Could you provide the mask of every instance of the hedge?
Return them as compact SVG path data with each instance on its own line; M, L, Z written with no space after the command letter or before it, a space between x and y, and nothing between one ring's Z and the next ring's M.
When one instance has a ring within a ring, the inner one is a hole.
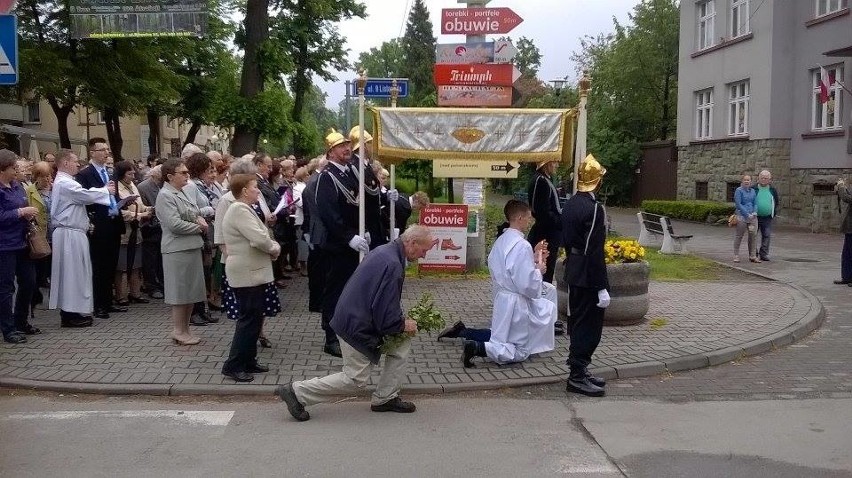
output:
M733 204L713 201L687 200L678 201L656 200L644 200L641 205L642 210L649 213L664 215L673 218L704 222L709 220L714 222L721 218L726 217L733 213L735 208Z

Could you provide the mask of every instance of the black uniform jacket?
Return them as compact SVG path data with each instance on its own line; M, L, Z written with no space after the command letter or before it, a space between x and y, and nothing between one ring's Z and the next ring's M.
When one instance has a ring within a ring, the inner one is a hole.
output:
M568 200L562 214L562 244L565 248L567 255L565 266L565 283L571 286L587 288L598 290L609 288L604 252L604 246L606 239L606 222L604 207L597 203L591 194L587 192L579 192Z

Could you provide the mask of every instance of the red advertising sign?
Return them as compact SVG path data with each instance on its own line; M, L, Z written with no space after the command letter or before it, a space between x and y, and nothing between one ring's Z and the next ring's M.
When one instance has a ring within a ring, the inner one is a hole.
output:
M524 20L512 10L505 7L498 8L455 8L442 10L441 29L441 34L461 34L470 35L503 34L508 33Z
M464 272L466 265L468 206L463 204L432 204L421 209L420 216L420 224L429 228L434 240L432 247L418 263L421 270L453 272Z
M512 86L520 76L520 72L513 64L435 64L433 73L435 85L472 86Z
M461 86L441 85L437 87L438 89L438 106L468 107L481 106L500 107L508 107L512 105L513 88L506 86Z

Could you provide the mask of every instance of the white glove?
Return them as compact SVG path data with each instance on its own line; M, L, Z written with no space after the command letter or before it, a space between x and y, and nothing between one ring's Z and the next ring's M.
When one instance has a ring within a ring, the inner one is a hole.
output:
M305 242L307 242L309 245L311 242L311 238L309 233L304 233L303 235Z
M597 307L606 309L610 304L611 299L609 294L606 289L601 289L598 293L598 300Z
M354 235L350 240L348 244L350 248L356 251L366 253L369 251L369 244L366 239L358 235Z
M397 189L389 189L387 192L387 197L389 201L397 201L399 198L399 193Z
M364 237L366 240L368 245L371 244L371 236L369 232L365 232Z

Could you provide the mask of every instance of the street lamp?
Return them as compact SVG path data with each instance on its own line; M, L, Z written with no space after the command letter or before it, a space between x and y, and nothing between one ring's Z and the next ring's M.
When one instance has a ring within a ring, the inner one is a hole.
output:
M566 77L554 79L549 81L552 85L556 92L557 97L561 91L568 83L568 75L564 76Z

